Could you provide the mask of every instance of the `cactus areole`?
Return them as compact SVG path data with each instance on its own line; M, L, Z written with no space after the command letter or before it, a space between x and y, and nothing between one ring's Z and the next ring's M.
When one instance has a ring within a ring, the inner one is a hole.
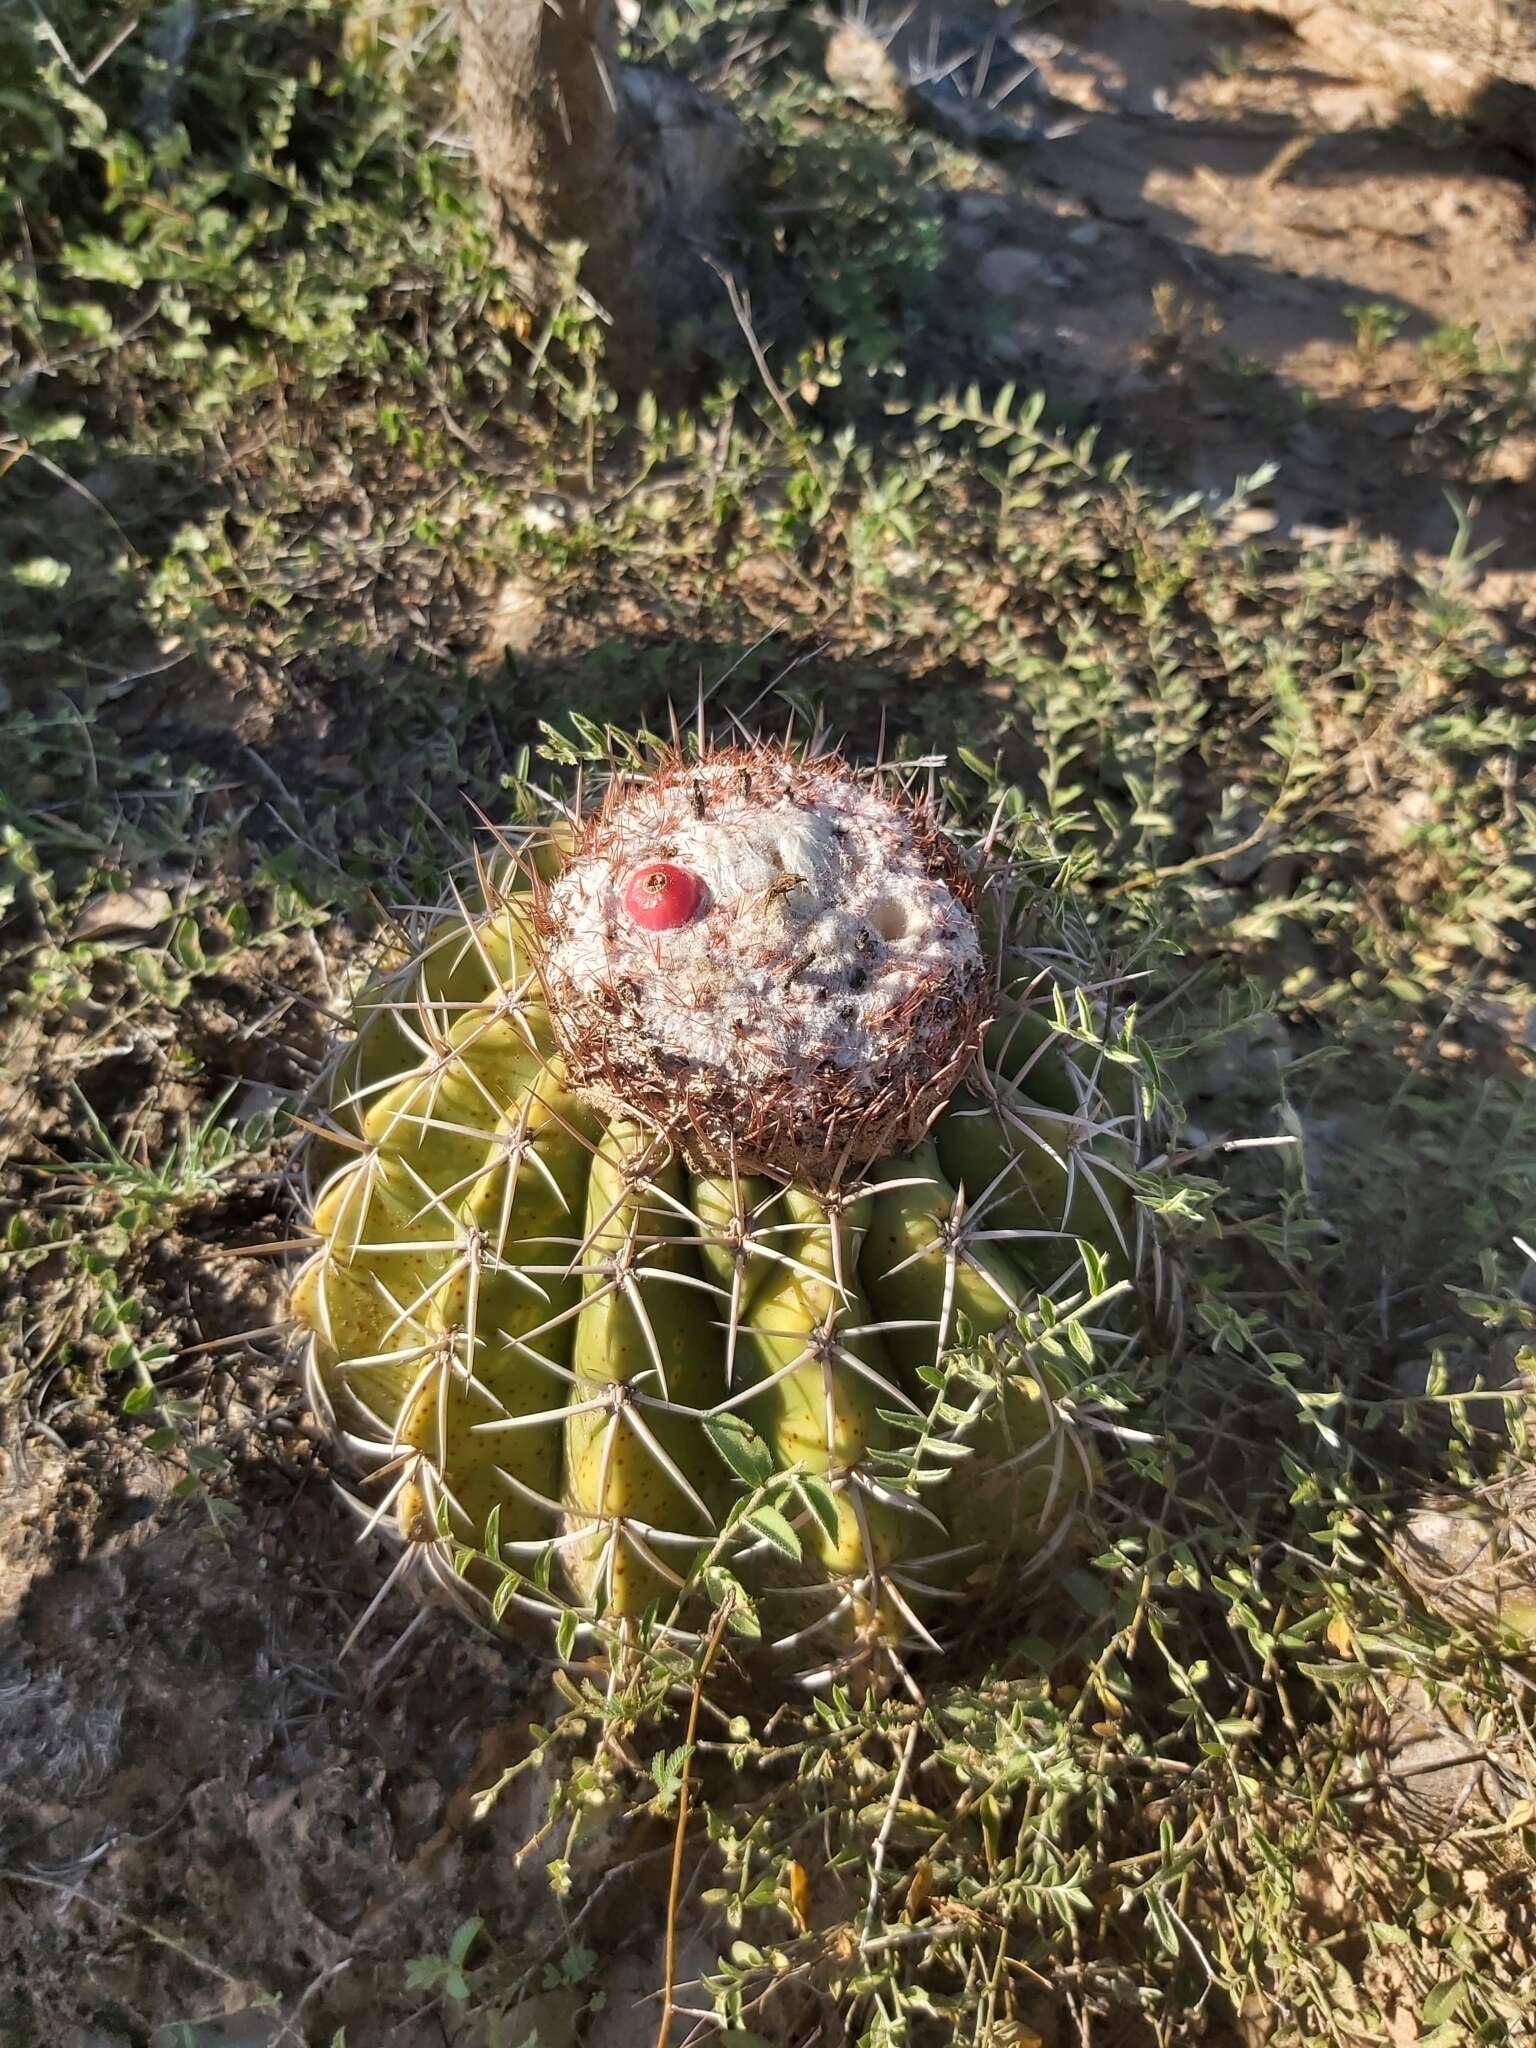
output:
M891 1672L952 1625L1041 1582L1073 1543L1096 1470L1078 1414L1094 1378L1168 1323L1173 1298L1135 1180L1147 1091L1135 1050L1050 891L1037 883L1022 920L1011 871L956 842L899 778L860 776L839 758L765 746L662 755L647 773L615 767L596 806L556 832L503 841L363 989L326 1086L331 1139L311 1156L313 1251L293 1285L313 1401L365 1478L365 1513L403 1540L402 1570L418 1562L504 1626L553 1628L562 1655L696 1633L724 1598L743 1632L806 1675Z

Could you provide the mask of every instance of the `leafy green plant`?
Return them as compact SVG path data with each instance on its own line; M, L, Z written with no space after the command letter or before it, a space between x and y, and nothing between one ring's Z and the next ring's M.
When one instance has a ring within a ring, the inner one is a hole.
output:
M232 1086L215 1102L204 1117L183 1129L172 1148L155 1160L142 1142L131 1151L113 1139L88 1101L79 1097L81 1114L91 1138L80 1161L52 1170L69 1176L72 1185L87 1197L106 1196L112 1222L129 1232L163 1220L163 1213L202 1199L218 1190L247 1154L270 1136L270 1118L237 1133L220 1116L235 1091Z
M1344 307L1344 316L1352 329L1357 354L1363 367L1370 367L1400 331L1409 316L1403 309L1382 301L1352 303Z
M471 1986L466 1970L467 1956L483 1932L483 1922L476 1917L463 1922L456 1930L446 1954L422 1956L412 1960L407 1969L407 1981L411 1988L434 1991L451 2000L463 2002L471 1996Z

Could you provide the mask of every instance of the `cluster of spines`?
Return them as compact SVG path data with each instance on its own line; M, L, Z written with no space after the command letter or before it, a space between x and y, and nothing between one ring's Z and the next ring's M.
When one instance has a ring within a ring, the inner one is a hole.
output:
M583 1630L629 1639L641 1617L685 1635L698 1621L700 1593L745 1586L777 1646L829 1674L935 1640L935 1610L1002 1557L1040 1564L1063 1539L1094 1469L1059 1392L1069 1351L1085 1363L1135 1345L1141 1314L1117 1312L1146 1263L1147 1215L1135 1198L1139 1086L1126 1049L1101 1045L1079 1061L1095 1017L1086 994L1044 1016L1039 991L1062 986L1064 962L1037 955L989 1036L987 1055L916 1154L852 1176L829 1196L738 1174L688 1176L665 1129L600 1121L564 1087L544 1015L523 878L480 873L476 911L459 902L421 937L417 957L362 999L359 1033L334 1090L334 1137L350 1155L317 1196L317 1249L295 1287L295 1309L312 1331L311 1386L385 1490L368 1516L407 1537L408 1553L508 1618L516 1610L553 1619L564 1655Z

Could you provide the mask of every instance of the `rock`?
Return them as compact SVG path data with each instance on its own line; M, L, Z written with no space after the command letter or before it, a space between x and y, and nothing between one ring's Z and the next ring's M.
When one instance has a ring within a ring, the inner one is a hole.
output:
M1068 46L1062 37L1043 30L1025 27L1012 29L1007 36L1010 47L1037 68L1056 62L1066 54Z
M1011 49L1033 67L1034 76L1054 100L1088 114L1112 114L1122 110L1130 82L1121 66L1101 51L1068 44L1059 36L1029 28L1015 28L1006 35Z
M1226 1122L1247 1127L1259 1103L1272 1103L1278 1094L1278 1075L1290 1064L1293 1057L1288 1029L1278 1016L1263 1012L1238 1024L1214 1041L1173 1065L1173 1087L1186 1104L1208 1106L1200 1121L1215 1128Z
M697 243L721 217L730 214L733 194L748 157L746 130L733 110L699 88L693 81L660 65L624 65L620 78L630 120L638 128L629 142L634 162L646 164L663 199L671 229Z
M1289 537L1297 546L1308 549L1335 548L1347 537L1344 527L1334 524L1324 524L1312 521L1295 521L1289 527Z
M547 607L544 592L533 583L514 575L503 578L496 588L486 608L480 658L483 662L497 662L507 653L515 655L529 653L543 630Z
M1332 443L1314 422L1303 420L1294 425L1284 436L1287 453L1297 462L1310 464L1326 472L1333 459Z
M1319 126L1336 132L1360 128L1374 128L1386 125L1393 113L1392 94L1379 87L1351 85L1329 85L1318 88L1312 97L1311 111Z
M1223 524L1223 539L1229 544L1239 544L1273 531L1278 523L1278 514L1271 508L1254 505L1239 508Z
M584 1993L573 1986L564 1985L552 1990L539 1992L516 2007L511 2017L512 2024L506 2038L516 2044L535 2039L541 2048L575 2048L577 2030L585 2000Z
M533 531L547 534L563 530L571 525L573 520L573 508L567 500L552 493L533 493L525 503L522 514L522 523Z
M1367 1781L1395 1818L1418 1840L1440 1840L1471 1827L1484 1829L1483 1852L1487 1860L1501 1866L1508 1859L1517 1866L1525 1861L1518 1829L1499 1840L1498 1826L1536 1799L1536 1786L1514 1740L1507 1734L1490 1738L1450 1688L1432 1690L1411 1677L1394 1684L1388 1692L1375 1761Z
M1463 176L1444 179L1428 200L1428 213L1437 225L1453 235L1474 234L1489 242L1502 242L1517 246L1529 236L1531 222L1530 204L1517 185L1508 180L1490 177Z
M955 219L967 225L999 226L1007 219L1012 209L1010 199L1005 195L978 188L969 188L954 194L951 204Z
M1398 93L1417 93L1436 114L1462 122L1530 158L1536 158L1536 20L1521 0L1411 0L1385 11L1373 4L1344 4L1344 0L1195 0L1198 6L1238 7L1280 17L1331 70L1350 78L1378 83Z
M167 890L156 885L138 884L121 891L103 891L91 897L83 907L70 934L71 942L134 944L169 921L173 913L173 901Z
M795 579L793 567L783 556L765 551L743 557L735 564L733 573L736 587L749 594L770 595L780 592Z
M1386 832L1397 845L1406 844L1439 816L1439 806L1430 792L1422 788L1408 788L1386 814L1382 822Z
M1529 485L1536 484L1536 431L1526 430L1507 434L1483 460L1481 473L1490 481L1502 481Z
M1014 209L1005 196L982 190L967 190L954 195L949 204L948 234L953 247L970 260L979 257L996 243L1005 232Z
M439 1820L444 1803L444 1794L441 1786L432 1777L423 1777L400 1787L394 1794L393 1815L397 1839L402 1845L402 1853L409 1853L404 1844L419 1845L429 1837Z
M591 2015L582 2036L583 2048L647 2048L656 2031L656 1992L664 1978L663 1931L659 1915L655 1936L635 1950L606 1959L597 1982L603 1994L602 2008ZM708 1926L680 1928L677 1974L681 1982L696 1981L718 1968L720 1944L710 1939Z
M1014 245L1003 245L989 251L978 264L975 276L976 287L984 297L1021 298L1043 289L1059 289L1066 281L1060 271L1044 256L1038 252Z
M829 83L860 105L872 111L890 114L903 113L907 99L907 81L898 69L887 44L866 28L855 22L844 22L829 36L823 56L824 71Z
M1407 1584L1430 1611L1455 1625L1482 1636L1512 1636L1527 1648L1536 1643L1536 1536L1529 1526L1531 1510L1536 1506L1536 1473L1516 1473L1476 1497L1428 1499L1415 1506L1395 1534L1391 1558ZM1505 1386L1520 1387L1525 1377L1517 1372L1502 1375ZM1484 1404L1497 1409L1500 1428L1504 1402ZM1489 1361L1490 1376L1496 1383L1500 1377Z
M248 2010L196 2022L179 2021L158 2029L150 2036L150 2048L273 2048L290 2030L286 2029L281 2018L269 2011Z

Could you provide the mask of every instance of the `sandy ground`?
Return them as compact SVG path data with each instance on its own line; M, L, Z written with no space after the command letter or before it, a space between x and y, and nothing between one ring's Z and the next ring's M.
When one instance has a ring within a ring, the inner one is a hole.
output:
M1141 474L1216 494L1271 461L1280 471L1246 516L1249 537L1379 537L1424 562L1444 555L1455 534L1447 487L1473 511L1476 544L1495 543L1484 591L1527 624L1536 623L1536 422L1527 416L1485 461L1468 463L1465 430L1427 369L1423 343L1445 327L1474 326L1512 353L1536 338L1536 262L1531 165L1512 153L1410 117L1391 88L1327 73L1304 45L1264 16L1174 4L1122 7L1080 0L1045 10L1009 36L960 38L980 50L958 76L985 101L1029 65L1034 70L1003 102L1049 134L1020 155L1005 152L991 185L948 202L953 275L991 320L993 356L1023 382L1075 397L1105 423L1107 444L1132 448ZM1360 346L1350 308L1384 306L1395 332L1378 347ZM900 49L920 72L931 25L920 15L904 30Z

